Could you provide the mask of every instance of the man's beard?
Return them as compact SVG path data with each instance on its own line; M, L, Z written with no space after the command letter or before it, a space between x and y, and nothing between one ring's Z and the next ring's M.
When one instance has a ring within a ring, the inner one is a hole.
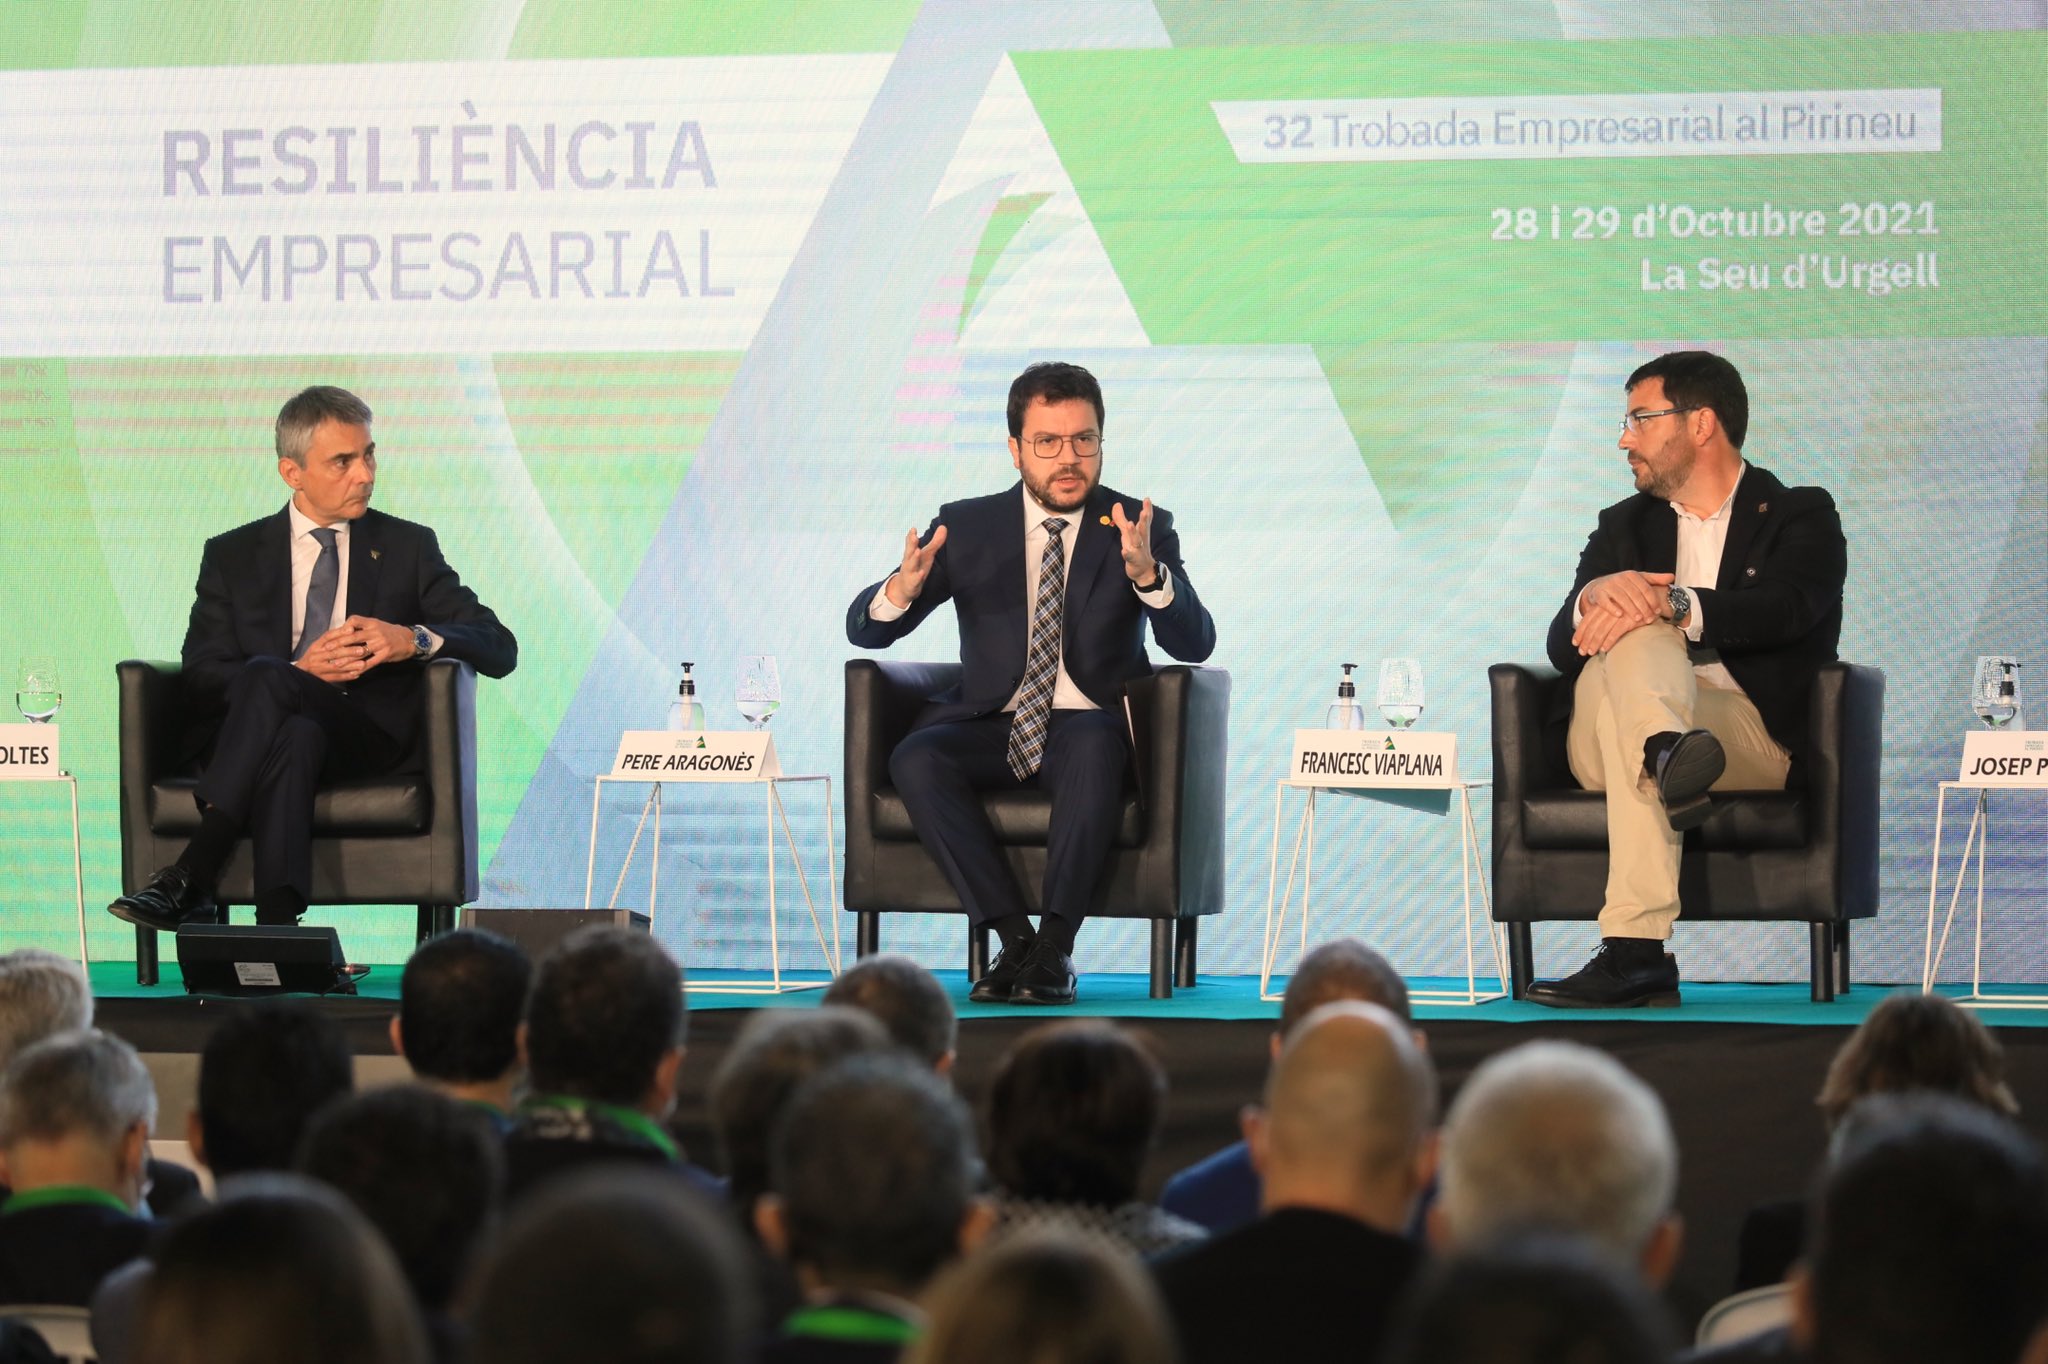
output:
M1059 512L1069 512L1079 509L1097 485L1084 470L1069 465L1051 470L1043 479L1033 480L1028 475L1025 479L1027 487L1037 501L1049 510ZM1052 487L1055 478L1070 471L1082 481L1078 493L1072 495L1069 501L1062 503Z

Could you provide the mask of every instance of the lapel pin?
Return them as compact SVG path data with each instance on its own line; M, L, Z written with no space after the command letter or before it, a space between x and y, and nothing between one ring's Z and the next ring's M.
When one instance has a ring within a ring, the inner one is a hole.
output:
M1099 523L1106 526L1112 524L1111 516L1106 515L1099 516Z
M370 557L374 560L379 560L381 557L381 550L372 548L370 552Z
M1759 503L1757 510L1759 514L1767 513L1769 506L1768 500Z

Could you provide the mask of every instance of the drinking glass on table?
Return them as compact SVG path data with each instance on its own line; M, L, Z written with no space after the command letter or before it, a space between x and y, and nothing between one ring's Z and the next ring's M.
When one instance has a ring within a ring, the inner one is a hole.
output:
M754 730L762 730L780 705L781 697L777 663L774 656L762 655L744 657L736 689L736 703L741 715Z
M1422 671L1418 660L1410 658L1389 658L1383 660L1380 669L1378 696L1378 706L1383 719L1394 729L1407 729L1418 720L1423 709L1425 696Z
M1977 658L1971 693L1973 711L1988 728L2001 729L2014 721L2020 710L2019 684L2017 679L2019 660L2010 656L1981 656Z
M18 672L15 698L18 710L25 720L35 723L47 723L54 719L61 706L61 682L54 658L32 656L22 659Z

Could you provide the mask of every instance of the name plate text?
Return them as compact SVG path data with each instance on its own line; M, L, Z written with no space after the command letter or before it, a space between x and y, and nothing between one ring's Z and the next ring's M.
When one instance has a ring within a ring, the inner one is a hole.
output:
M1297 729L1288 780L1295 785L1334 788L1448 787L1457 784L1455 733L1442 732L1329 730Z
M1978 730L1966 732L1959 781L1972 786L2027 787L2048 787L2048 731L2003 731Z
M665 782L757 782L781 776L771 734L766 731L705 732L656 730L623 732L610 777Z

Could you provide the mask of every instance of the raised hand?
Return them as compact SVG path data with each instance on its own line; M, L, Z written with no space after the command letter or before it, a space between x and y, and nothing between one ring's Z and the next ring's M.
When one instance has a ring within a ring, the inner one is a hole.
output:
M1121 554L1127 576L1131 582L1142 586L1154 582L1158 576L1158 568L1151 549L1151 531L1153 519L1153 507L1148 497L1143 501L1140 513L1135 523L1128 519L1121 502L1113 503L1111 517L1121 537Z
M890 602L900 608L907 609L921 593L939 549L945 544L948 528L939 524L928 543L920 545L918 532L914 529L907 533L902 561L898 571L885 583L884 591Z

